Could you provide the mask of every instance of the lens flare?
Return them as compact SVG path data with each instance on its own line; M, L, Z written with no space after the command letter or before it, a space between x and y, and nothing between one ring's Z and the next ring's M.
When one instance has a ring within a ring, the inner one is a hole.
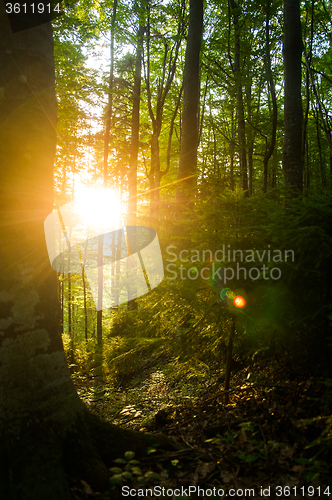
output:
M239 296L235 296L233 300L234 305L238 308L242 308L246 305L246 301L245 300L242 296L238 295Z

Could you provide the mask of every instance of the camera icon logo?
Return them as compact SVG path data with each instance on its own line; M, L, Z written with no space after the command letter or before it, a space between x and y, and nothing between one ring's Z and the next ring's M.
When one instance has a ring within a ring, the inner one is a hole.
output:
M60 273L85 273L97 311L120 305L143 295L147 293L159 285L164 277L163 262L158 237L155 230L146 226L118 226L110 213L109 218L103 216L103 225L89 223L80 208L79 203L72 201L54 210L45 220L44 225L47 248L51 265L54 270Z

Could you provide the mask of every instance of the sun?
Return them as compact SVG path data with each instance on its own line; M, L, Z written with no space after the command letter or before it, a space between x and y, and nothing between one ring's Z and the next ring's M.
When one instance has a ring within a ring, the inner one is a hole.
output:
M101 187L89 187L79 183L76 187L76 192L74 200L75 204L75 210L84 224L92 229L105 232L115 230L122 226L122 216L121 203L118 195L115 190Z

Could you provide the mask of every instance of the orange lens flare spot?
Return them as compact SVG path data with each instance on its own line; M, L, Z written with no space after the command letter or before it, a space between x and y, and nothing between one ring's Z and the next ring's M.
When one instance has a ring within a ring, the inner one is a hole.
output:
M246 303L245 299L241 296L235 296L233 300L234 305L238 308L243 308L246 304Z

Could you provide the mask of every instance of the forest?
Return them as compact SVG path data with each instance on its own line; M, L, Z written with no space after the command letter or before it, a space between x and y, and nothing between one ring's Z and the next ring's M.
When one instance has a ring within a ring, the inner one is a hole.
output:
M0 500L65 500L138 498L209 499L261 497L280 498L332 498L332 2L328 0L210 0L68 0L32 3L5 1L0 11L0 395Z

